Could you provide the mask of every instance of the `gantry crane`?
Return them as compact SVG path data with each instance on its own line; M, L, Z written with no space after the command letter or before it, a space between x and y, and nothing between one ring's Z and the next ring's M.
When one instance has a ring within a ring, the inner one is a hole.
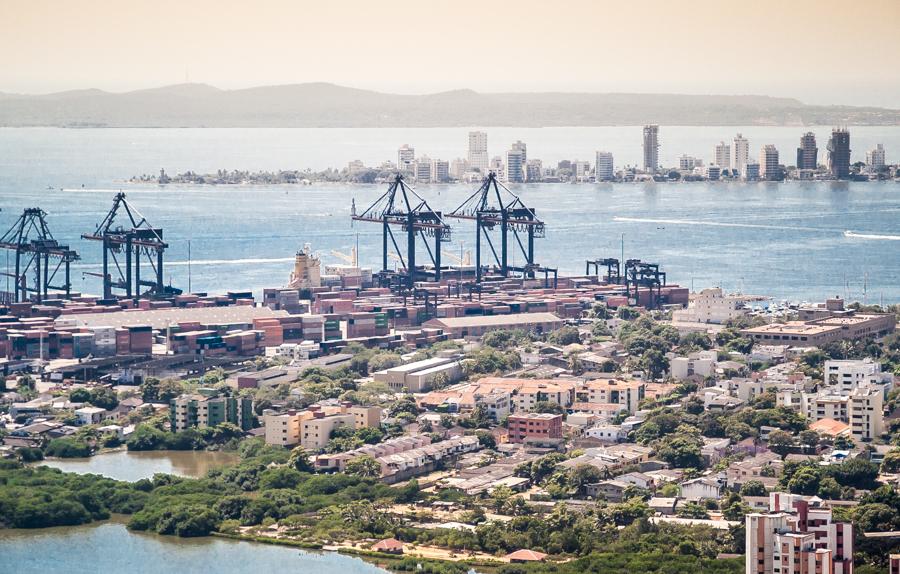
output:
M0 239L0 248L15 252L15 271L3 273L14 280L14 291L5 295L10 302L22 302L30 300L40 302L46 299L51 290L62 292L67 299L71 296L70 264L79 259L79 255L67 245L61 245L53 238L46 221L46 214L41 208L27 208L12 227ZM55 285L57 274L62 269L64 273L64 283ZM29 286L28 277L33 272L35 278Z
M586 262L585 275L591 275L592 268L595 275L599 276L601 268L605 267L607 271L606 278L606 282L613 284L621 284L621 265L619 259L615 258L602 258L604 259L588 260Z
M489 172L479 188L451 213L447 217L463 220L472 220L476 222L476 240L475 249L476 281L480 282L482 278L482 270L481 244L482 238L486 241L493 255L500 275L507 277L510 271L520 272L525 276L533 278L536 271L556 272L536 265L534 261L534 239L544 237L544 222L536 217L535 210L526 206L519 197L498 181L495 172ZM525 259L524 266L513 267L509 263L509 235L510 231L518 244ZM489 232L499 225L500 231L500 254L495 248ZM525 234L527 243L523 244L520 232Z
M113 289L123 290L125 297L130 298L145 295L160 295L170 291L164 286L163 279L164 251L169 247L163 240L163 229L151 226L148 222L126 199L125 194L120 192L116 195L111 209L93 233L81 235L85 239L103 242L102 273L87 273L102 278L104 299L110 299L114 296ZM141 278L141 259L148 261L152 274L152 280ZM116 223L117 215L124 212L124 225ZM110 273L110 260L112 260L116 274L115 280ZM124 268L116 256L124 253ZM142 287L148 287L148 291L141 292Z
M355 221L373 222L382 224L382 273L388 274L389 240L404 269L401 275L403 283L407 289L412 289L417 278L416 257L417 238L420 238L434 266L434 280L441 281L441 243L451 242L451 229L443 220L441 212L433 210L424 198L420 196L404 181L402 176L398 174L390 184L387 191L359 215L355 215L355 204L350 217ZM406 234L406 258L404 259L391 227L400 227ZM428 238L434 238L434 249L429 244Z
M626 261L624 275L626 291L626 296L638 300L638 291L640 286L645 286L649 289L648 309L654 309L658 307L661 301L661 287L666 285L666 273L659 271L659 264L642 262L640 259L630 259Z

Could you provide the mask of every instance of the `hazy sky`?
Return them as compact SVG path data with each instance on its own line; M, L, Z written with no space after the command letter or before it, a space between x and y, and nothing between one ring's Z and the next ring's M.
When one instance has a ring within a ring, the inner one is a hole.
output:
M796 97L808 103L867 104L900 107L900 0L749 0L745 1L599 0L429 0L421 1L371 0L244 0L0 0L0 91L38 93L91 87L119 91L192 81L227 88L319 81L400 93L423 93L462 87L483 91L566 91L761 94Z

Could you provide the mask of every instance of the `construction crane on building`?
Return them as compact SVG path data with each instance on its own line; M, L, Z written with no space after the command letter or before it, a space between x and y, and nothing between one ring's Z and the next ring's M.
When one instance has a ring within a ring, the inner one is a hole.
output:
M60 292L68 299L71 295L70 263L80 259L78 253L54 239L46 221L46 214L41 208L27 208L14 224L0 239L0 248L15 252L15 264L14 271L7 271L2 274L13 279L14 287L12 292L4 294L5 302L21 302L32 300L39 302L47 299L51 290ZM63 283L57 285L57 274L63 270ZM33 282L29 285L28 277L31 273L35 274Z
M163 230L152 226L126 199L125 194L120 192L114 198L113 206L93 233L81 235L85 239L102 242L102 273L85 273L102 278L104 299L110 299L114 296L113 289L123 290L125 297L130 298L145 295L162 295L168 292L180 294L180 290L165 286L163 277L164 253L168 246L163 240ZM141 278L141 260L147 261L152 273L152 280ZM123 225L118 223L116 218L124 213ZM116 272L116 279L111 274L111 262ZM118 256L124 254L124 262L120 262ZM147 292L141 293L141 287L148 287Z
M451 213L446 217L476 222L475 264L476 268L476 281L481 282L483 269L481 249L482 239L486 241L493 255L498 273L505 277L512 271L521 272L524 277L534 278L536 271L557 273L555 269L545 269L536 264L534 258L534 239L544 237L545 229L544 222L537 218L534 209L527 207L521 199L498 180L494 172L490 172L479 188ZM509 261L510 254L509 243L510 232L521 250L525 260L523 266L510 266ZM500 236L499 254L495 248L490 232L499 226ZM523 243L520 233L524 234L526 243Z
M432 209L424 198L417 194L414 189L405 182L399 173L390 184L387 191L359 215L351 215L352 220L378 223L382 224L382 272L387 275L390 245L399 258L404 269L402 282L407 289L412 289L417 278L416 249L420 239L426 249L434 267L434 280L439 281L441 277L441 243L451 242L451 228L444 221L440 212ZM406 234L405 260L394 234L393 227L400 227ZM434 249L428 242L432 237L434 241Z

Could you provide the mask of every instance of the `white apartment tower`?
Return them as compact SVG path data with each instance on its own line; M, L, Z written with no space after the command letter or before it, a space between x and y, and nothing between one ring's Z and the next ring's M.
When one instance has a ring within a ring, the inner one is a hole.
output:
M476 170L484 174L487 172L489 165L489 159L487 147L487 133L479 131L469 132L468 139L468 160L470 169Z
M520 141L516 141L506 155L506 181L512 183L520 183L526 181L526 171L527 159L526 144Z
M408 171L412 169L412 165L415 160L415 149L407 144L403 144L398 150L398 159L397 166L399 171Z
M450 166L448 161L437 159L433 159L431 167L431 181L434 183L447 183L450 179Z
M611 181L615 178L613 154L611 152L597 151L596 153L595 176L596 181Z
M745 175L745 167L749 161L749 141L738 132L733 141L734 145L734 169L738 171L741 175Z
M731 169L731 146L723 141L721 141L715 146L714 155L714 163L721 169Z
M866 153L866 164L871 172L877 172L884 168L886 164L885 157L885 152L883 144L877 144L876 147Z
M658 138L659 126L654 124L649 125L645 125L643 129L643 166L646 171L655 173L659 167L659 143Z

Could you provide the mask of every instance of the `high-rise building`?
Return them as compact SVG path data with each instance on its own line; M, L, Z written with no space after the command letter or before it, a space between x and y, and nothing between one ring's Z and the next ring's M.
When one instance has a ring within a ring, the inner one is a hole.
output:
M415 181L421 183L429 183L432 179L432 160L427 156L422 156L414 161L411 165Z
M883 144L878 143L876 147L866 153L866 164L871 172L877 172L884 168L886 164L885 157L885 152Z
M525 168L527 159L525 145L521 142L516 142L506 154L506 181L512 183L519 183L524 182L526 177Z
M734 137L734 169L743 176L746 168L745 167L749 161L749 141L739 133Z
M731 146L723 141L719 141L721 142L715 146L714 155L714 164L718 166L721 169L731 169Z
M451 162L450 167L450 175L454 178L458 180L462 180L465 174L469 169L469 164L466 159L458 158ZM482 172L482 173L486 172L486 169Z
M800 144L797 150L796 168L802 170L815 170L817 167L817 158L818 151L815 134L812 132L808 132L801 137Z
M746 515L745 542L745 571L749 574L811 574L816 573L839 574L853 574L853 527L851 523L834 522L831 509L822 505L820 499L776 492L769 495L769 513L753 513Z
M597 151L596 153L595 176L596 181L611 181L615 179L614 162L613 154L611 152Z
M444 183L450 180L449 167L449 162L435 158L431 163L431 181L437 183Z
M779 163L779 153L776 147L770 143L761 148L759 159L760 178L769 181L780 181L785 179Z
M408 171L412 169L412 165L415 160L415 149L407 144L403 144L398 150L398 159L397 166L399 171Z
M468 139L468 160L470 169L476 170L482 173L486 173L489 166L489 159L487 145L487 133L479 131L469 132Z
M655 173L659 168L659 143L658 138L659 126L654 124L649 125L645 125L643 129L643 166L646 171Z
M507 174L503 158L499 156L495 156L491 161L489 165L489 171L495 173L498 178L502 181L506 181Z
M849 131L845 128L834 128L828 144L828 166L831 173L836 179L845 179L849 177L850 171L850 158L851 154L850 143L850 136Z
M530 182L540 182L543 178L543 174L542 161L539 159L531 159L527 160L526 169L526 180Z

